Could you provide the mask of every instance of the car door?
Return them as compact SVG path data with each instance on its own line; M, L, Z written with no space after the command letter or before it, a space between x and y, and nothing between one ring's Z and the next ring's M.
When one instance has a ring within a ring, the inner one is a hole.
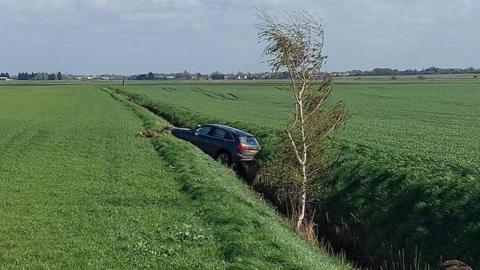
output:
M204 151L207 152L208 146L209 142L208 144L209 135L208 135L212 129L212 127L208 126L204 126L197 128L191 142L199 148Z
M208 135L207 142L207 148L206 152L212 156L216 155L220 149L224 149L226 148L225 143L226 132L222 129L218 128L212 128Z

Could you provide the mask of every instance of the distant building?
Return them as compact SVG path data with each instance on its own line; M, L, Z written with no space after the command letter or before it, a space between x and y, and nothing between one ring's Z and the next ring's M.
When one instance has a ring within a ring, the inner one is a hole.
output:
M344 77L352 75L348 72L334 72L333 71L332 76L337 77Z
M11 79L7 77L0 77L0 81L11 81Z

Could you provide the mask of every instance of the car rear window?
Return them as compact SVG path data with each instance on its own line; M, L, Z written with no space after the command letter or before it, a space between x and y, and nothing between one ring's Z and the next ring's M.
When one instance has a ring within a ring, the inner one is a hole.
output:
M247 136L243 137L239 137L240 143L246 145L259 145L259 144L256 138L251 136Z

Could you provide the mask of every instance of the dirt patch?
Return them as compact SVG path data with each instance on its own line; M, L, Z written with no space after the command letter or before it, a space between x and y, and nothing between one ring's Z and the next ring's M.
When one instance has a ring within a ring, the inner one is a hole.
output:
M152 138L166 132L170 132L171 131L171 127L165 127L161 129L148 129L144 131L138 132L136 133L135 137L146 138Z

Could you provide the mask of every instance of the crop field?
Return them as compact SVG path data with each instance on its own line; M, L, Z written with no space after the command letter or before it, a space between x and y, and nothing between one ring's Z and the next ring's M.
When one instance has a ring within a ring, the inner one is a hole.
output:
M387 151L430 159L441 159L480 168L480 142L477 138L480 133L480 82L407 82L394 83L336 83L334 99L344 101L352 116L345 130L340 134L341 138L353 143L371 146ZM155 101L189 110L207 118L230 122L240 121L274 129L282 128L288 115L291 100L290 93L284 88L288 85L282 83L270 84L265 83L241 84L216 83L210 84L191 84L174 83L161 85L150 84L142 85L131 85L126 88L127 92L145 95Z
M331 233L336 235L340 227L345 227L346 235L354 235L362 249L369 254L376 254L380 258L389 258L399 250L414 257L417 250L428 263L436 264L442 258L460 258L475 266L480 266L480 185L480 84L479 80L457 79L447 80L439 78L423 81L402 78L397 81L374 80L370 81L341 81L335 84L333 100L344 102L351 113L351 119L336 139L343 147L342 159L332 174L334 180L329 188L329 194L316 198L320 202L317 213L328 212L328 222L333 223ZM125 87L112 86L131 99L163 115L175 123L190 126L207 122L218 122L237 125L258 135L267 149L273 148L275 134L285 123L291 103L290 93L285 88L288 84L280 82L217 83L213 82L194 83L169 82L163 83L132 84ZM318 222L322 224L324 229L328 227L320 214Z
M0 87L0 269L136 269L140 268L177 269L350 269L347 265L330 257L302 239L285 225L285 221L235 177L233 173L209 159L197 149L166 134L151 140L135 138L137 132L149 128L166 126L163 120L96 85L19 85L7 84Z

